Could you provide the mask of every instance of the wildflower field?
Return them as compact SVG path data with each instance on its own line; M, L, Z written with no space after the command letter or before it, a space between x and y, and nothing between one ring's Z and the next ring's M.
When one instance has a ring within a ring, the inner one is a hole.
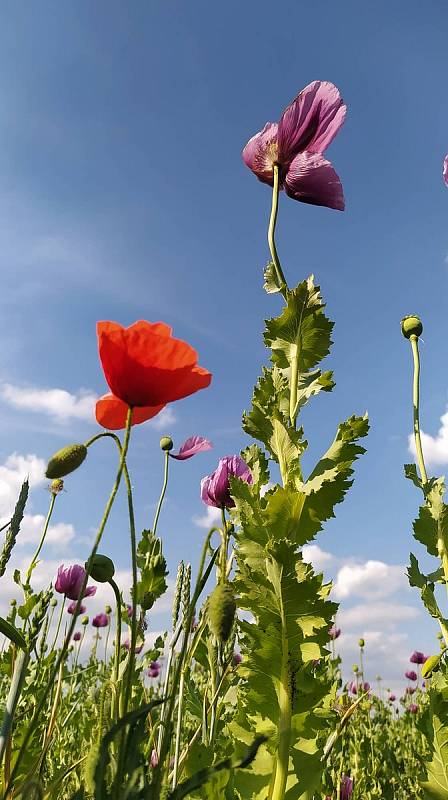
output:
M408 519L410 560L406 576L433 631L431 652L411 648L398 691L369 670L370 642L359 637L355 664L344 663L338 650L344 626L327 572L313 567L306 552L349 499L357 468L368 458L369 415L358 409L341 421L320 457L310 466L316 416L306 416L316 403L323 417L331 404L333 327L320 286L295 257L283 258L276 229L284 207L299 231L303 204L344 212L343 179L326 155L334 139L344 136L347 106L337 85L316 79L300 90L275 122L269 122L241 148L247 181L254 181L266 206L255 231L266 248L264 275L253 273L254 292L261 282L272 310L263 330L264 355L253 390L248 383L237 452L218 450L205 426L179 442L161 428L158 483L151 486L150 505L142 506L131 466L137 426L154 423L189 398L192 405L209 391L221 367L176 335L177 322L165 314L124 325L112 320L97 321L97 346L105 393L95 401L95 428L87 440L71 441L46 457L47 510L41 509L35 552L24 565L15 561L30 504L30 475L23 464L18 492L0 532L0 581L15 590L0 621L0 797L5 800L350 800L448 800L448 516L444 478L429 474L420 422L420 364L423 323L414 312L395 322L407 373L405 417L413 428L411 447L416 462L405 464L403 477L415 490L415 519ZM99 500L102 510L78 563L60 561L46 586L37 578L58 513L79 474L87 475L80 504L98 501L99 478L90 464L99 449L106 454L109 492ZM210 524L204 530L200 556L174 563L167 555L167 513L173 476L180 479L208 453L216 467L196 486ZM109 534L119 502L127 513L120 540L132 567L126 583L110 549ZM171 624L160 632L153 620L160 605L169 610ZM110 601L92 614L93 597L106 587ZM448 155L432 179L448 185ZM200 316L200 308L188 308L191 317ZM72 358L68 338L65 360ZM179 181L191 179L180 170Z

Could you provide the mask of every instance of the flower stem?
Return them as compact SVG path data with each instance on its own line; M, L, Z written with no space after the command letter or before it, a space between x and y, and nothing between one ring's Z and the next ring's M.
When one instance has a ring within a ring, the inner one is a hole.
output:
M413 387L413 418L414 434L417 458L420 472L423 489L428 481L424 460L421 438L419 416L419 392L420 370L420 362L418 346L418 337L414 334L410 336L414 364Z
M45 522L41 538L39 544L35 553L28 568L26 575L25 586L29 586L32 573L36 566L38 558L45 540L51 518L53 511L56 498L57 495L56 492L51 492L51 498L49 508Z
M24 755L27 750L29 742L38 722L41 713L47 701L48 695L54 684L59 671L60 666L64 659L76 624L77 618L92 566L93 560L98 550L120 484L130 440L132 421L132 408L129 408L127 416L125 435L119 463L115 480L108 500L106 504L91 553L88 562L86 572L74 613L62 647L51 672L43 694L36 706L28 728L25 734L5 791L4 800L11 794L12 787Z
M165 452L164 476L162 488L157 507L152 529L154 536L156 533L159 518L163 502L166 492L168 482L169 466L169 452Z
M66 596L64 595L62 602L58 621L55 636L51 647L51 651L54 650L56 645L61 625L64 608L65 606Z
M278 747L275 766L275 775L271 797L271 800L284 800L288 775L289 763L289 755L291 736L291 728L292 714L290 686L290 669L288 651L288 643L286 633L286 620L282 609L282 649L279 691L278 695L280 714L278 724Z
M278 210L279 188L279 166L274 163L273 170L273 184L272 203L268 231L268 243L274 267L276 271L279 288L286 300L287 294L287 284L279 259L275 242L275 232Z
M23 650L19 650L15 662L13 675L9 692L7 699L0 731L0 763L2 762L6 747L11 731L16 706L19 699L22 687L25 679L26 671L29 659L29 653Z

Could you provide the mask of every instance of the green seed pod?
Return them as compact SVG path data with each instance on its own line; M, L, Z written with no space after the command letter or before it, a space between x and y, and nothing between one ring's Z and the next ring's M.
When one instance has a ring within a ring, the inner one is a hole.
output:
M419 317L415 315L410 315L403 318L401 322L401 329L404 337L408 339L412 336L416 336L417 338L421 335L423 330L423 326L421 321Z
M358 665L354 664L352 668L353 673L356 675L358 673L359 669Z
M56 607L57 605L57 600L56 598L52 598L50 602L50 606L52 607Z
M74 471L81 466L87 455L87 448L82 444L74 444L63 448L55 453L50 459L47 466L46 477L50 479L55 479L64 477Z
M115 572L115 569L113 561L105 555L97 554L93 558L89 573L94 580L100 583L104 583L108 582L112 579ZM88 568L88 562L85 563L86 572Z
M11 598L10 605L14 607L15 606L17 605L17 600L13 598L12 600Z
M160 447L162 451L166 452L170 452L173 448L173 442L170 436L163 436L160 440Z
M105 608L105 612L108 616L109 615L112 613L112 609L110 605L106 605Z
M83 616L81 619L81 623L84 627L85 626L87 625L89 621L89 617L87 616Z
M361 649L363 649L365 646L365 640L362 638L360 638L358 644Z
M229 584L218 584L213 591L208 600L208 621L210 629L214 636L221 642L226 642L230 636L236 612L236 605L233 593Z
M438 668L440 660L442 654L431 656L425 661L422 667L421 672L422 677L425 678L430 677L433 671L434 671Z

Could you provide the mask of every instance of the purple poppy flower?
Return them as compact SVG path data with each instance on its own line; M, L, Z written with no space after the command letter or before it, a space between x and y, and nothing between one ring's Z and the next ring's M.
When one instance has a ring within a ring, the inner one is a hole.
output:
M221 508L230 508L236 505L230 494L230 477L236 477L249 484L253 483L252 475L246 463L238 455L224 457L219 460L217 469L209 476L204 477L201 482L201 497L204 503L210 506Z
M278 164L280 187L292 198L302 202L343 210L345 206L341 182L331 163L323 157L323 153L331 143L345 120L346 108L338 90L332 83L325 81L314 81L303 89L283 113L278 124L268 122L263 129L249 140L243 151L243 160L262 182L273 185L273 166Z
M80 565L76 564L65 569L63 563L58 569L57 578L55 584L55 590L72 600L78 600L85 577L86 573L85 569ZM96 587L90 586L84 590L83 597L93 596L96 592Z
M156 750L154 748L151 753L150 761L150 765L153 769L157 767L159 762L158 754Z
M92 622L92 626L98 628L107 627L109 624L109 617L104 612L98 614L93 618Z
M446 185L448 186L448 155L446 155L444 160L443 167L443 178Z
M235 667L239 665L242 661L242 657L240 653L236 652L233 655L233 663Z
M77 605L77 601L73 601L68 605L67 610L67 612L72 615L75 614L76 607ZM81 604L78 611L78 614L84 614L86 610L86 606L82 604Z
M417 676L416 672L412 670L409 670L405 672L405 676L408 680L413 681L417 681Z
M349 777L343 774L341 777L340 792L340 800L350 800L353 793L353 780Z
M411 695L415 693L415 687L409 686L407 686L405 690L406 694Z
M73 637L74 641L80 641L81 637L81 633L78 631L74 633Z
M418 712L419 708L417 704L413 703L411 703L408 708L408 711L413 714L415 714Z
M388 698L389 702L393 703L396 699L396 695L392 693L391 693Z
M126 604L126 613L129 619L131 619L133 614L133 608L130 604Z
M416 664L424 664L426 659L426 656L420 651L414 651L411 656L410 658L410 662Z
M358 690L362 693L366 693L370 692L371 688L369 683L365 682L359 685L359 688L356 683L356 682L353 681L349 686L349 692L354 695L357 695L358 691Z
M154 661L149 664L151 665L150 666L148 672L148 676L151 678L158 678L161 670L161 666L159 662L158 661Z
M337 628L334 624L329 630L329 634L330 638L334 640L338 639L341 634L341 629Z
M176 454L169 452L170 457L180 461L188 459L199 453L212 449L212 443L204 437L195 435L188 438L181 446Z

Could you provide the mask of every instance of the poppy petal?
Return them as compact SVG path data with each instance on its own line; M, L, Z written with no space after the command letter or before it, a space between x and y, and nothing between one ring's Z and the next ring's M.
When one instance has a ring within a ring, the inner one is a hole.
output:
M181 446L177 454L170 453L170 457L179 460L185 460L190 458L199 452L203 452L212 449L212 443L204 437L195 435L188 438Z
M340 180L331 163L325 159L320 153L303 152L296 156L289 167L285 180L285 191L292 199L311 204L324 206L338 210L344 210L345 205L342 186Z
M446 155L444 160L443 167L443 178L446 185L448 186L448 155Z
M245 163L255 174L261 181L272 185L273 181L273 165L278 159L278 155L277 132L278 128L277 124L268 122L261 131L254 135L247 143L242 152L242 156Z
M346 107L336 86L326 81L314 81L302 90L295 99L284 111L278 126L278 135L279 161L284 164L289 162L300 152L305 151L322 153L330 144L345 120L346 112Z
M120 430L125 428L129 406L121 400L112 394L108 394L101 397L96 404L96 418L98 423L103 427L109 430ZM154 407L144 407L134 408L133 412L132 425L140 424L156 416L165 407L161 405Z

